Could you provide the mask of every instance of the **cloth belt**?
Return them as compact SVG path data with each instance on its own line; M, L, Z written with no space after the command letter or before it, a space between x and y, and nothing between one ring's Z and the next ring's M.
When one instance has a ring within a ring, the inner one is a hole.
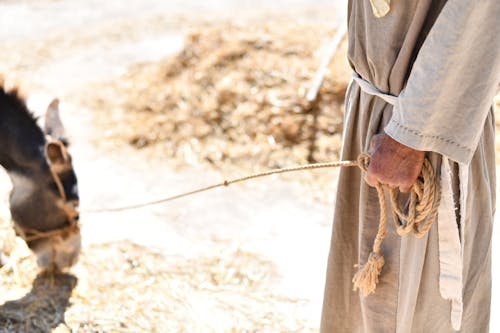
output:
M377 96L381 98L388 103L394 106L396 104L398 97L396 96L381 92L381 91L368 81L362 78L361 77L358 73L354 72L352 75L352 79L358 84L362 91L370 95Z
M451 175L451 165L452 161L442 155L441 176L441 189L442 194L440 206L438 212L438 219L437 223L438 227L439 265L440 269L439 282L439 288L441 296L445 299L451 301L451 311L450 316L453 329L460 330L462 321L463 311L463 266L464 228L466 212L465 212L467 197L468 171L468 166L459 164L460 202L460 220L458 224L461 230L457 230L457 225L456 210L457 204L454 200ZM398 101L398 97L381 91L368 81L362 78L358 73L354 72L352 78L364 93L381 98L389 104L395 106Z

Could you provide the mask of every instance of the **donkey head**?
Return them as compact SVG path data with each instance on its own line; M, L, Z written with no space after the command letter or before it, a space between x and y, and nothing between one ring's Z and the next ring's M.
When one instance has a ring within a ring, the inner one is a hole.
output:
M42 144L39 148L38 158L23 159L26 164L22 170L7 170L13 182L13 188L10 198L10 205L11 213L17 233L25 239L28 245L37 256L37 261L40 267L48 269L61 269L73 265L77 260L81 246L81 238L78 223L79 217L77 211L79 199L78 193L77 180L72 164L71 156L67 150L68 142L65 131L59 116L59 102L57 99L50 103L45 116L44 136Z

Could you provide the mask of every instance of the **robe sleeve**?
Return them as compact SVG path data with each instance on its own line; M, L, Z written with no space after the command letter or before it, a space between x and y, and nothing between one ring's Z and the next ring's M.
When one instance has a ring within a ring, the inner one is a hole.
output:
M396 140L417 150L434 151L460 163L469 164L476 149L500 81L500 0L448 0L422 46L418 54L405 87L394 106L392 118L385 128L385 132Z

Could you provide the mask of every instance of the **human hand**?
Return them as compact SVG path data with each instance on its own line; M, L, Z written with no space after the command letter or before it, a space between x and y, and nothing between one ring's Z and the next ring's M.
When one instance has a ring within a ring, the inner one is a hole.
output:
M386 134L379 134L372 137L370 144L370 148L369 152L371 156L369 166L364 180L371 186L375 186L378 184L385 184L391 187L399 187L401 192L408 192L416 181L421 171L425 156L425 152L413 149L398 142Z

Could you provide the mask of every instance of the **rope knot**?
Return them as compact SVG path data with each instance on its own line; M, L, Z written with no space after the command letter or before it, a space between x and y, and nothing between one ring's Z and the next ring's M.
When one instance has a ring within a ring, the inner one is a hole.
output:
M359 155L357 159L358 165L360 168L362 170L366 172L367 172L369 166L370 160L370 155L367 153L363 153Z

